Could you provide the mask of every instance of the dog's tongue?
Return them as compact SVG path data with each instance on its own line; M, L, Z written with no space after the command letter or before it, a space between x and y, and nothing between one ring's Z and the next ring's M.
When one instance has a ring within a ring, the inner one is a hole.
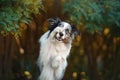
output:
M66 38L64 39L61 40L65 43L68 43L69 39L68 41L68 38Z

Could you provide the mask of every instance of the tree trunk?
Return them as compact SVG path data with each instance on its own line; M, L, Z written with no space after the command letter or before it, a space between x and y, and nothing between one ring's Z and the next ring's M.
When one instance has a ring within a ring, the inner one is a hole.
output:
M83 39L84 45L84 50L86 55L87 53L88 61L88 72L90 80L101 80L99 76L97 68L96 59L97 57L93 47L92 46L92 42L94 42L94 40L92 39L94 39L92 35L85 33L86 34L82 34L84 35L82 39Z

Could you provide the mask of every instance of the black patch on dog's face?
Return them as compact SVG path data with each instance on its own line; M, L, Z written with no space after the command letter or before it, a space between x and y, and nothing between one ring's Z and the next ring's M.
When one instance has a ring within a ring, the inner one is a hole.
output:
M80 33L76 27L75 25L71 25L72 29L72 34L75 36L80 35Z
M50 22L50 28L49 26L50 33L49 34L58 26L60 25L61 21L59 18L54 18L56 19L51 18L47 20ZM49 35L48 34L48 36L49 36Z

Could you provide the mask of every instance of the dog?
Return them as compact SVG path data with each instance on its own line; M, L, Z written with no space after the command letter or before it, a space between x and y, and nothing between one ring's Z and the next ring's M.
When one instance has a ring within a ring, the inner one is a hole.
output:
M79 32L75 26L69 24L69 23L62 21L58 18L52 19L54 18L51 18L47 20L50 22L50 26L48 31L42 35L40 39L39 38L40 46L40 52L37 62L39 68L41 73L38 79L39 80L62 80L62 79L64 75L65 70L67 66L67 58L69 55L71 47L72 42L75 37L75 36L79 34Z

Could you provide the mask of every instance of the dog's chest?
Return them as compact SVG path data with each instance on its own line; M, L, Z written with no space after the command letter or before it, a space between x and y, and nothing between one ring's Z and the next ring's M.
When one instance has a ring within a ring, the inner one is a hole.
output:
M53 56L54 55L59 55L64 56L68 56L71 48L71 46L72 45L68 44L67 45L63 43L58 43L60 44L54 44L52 49L55 49L53 50L54 52Z

